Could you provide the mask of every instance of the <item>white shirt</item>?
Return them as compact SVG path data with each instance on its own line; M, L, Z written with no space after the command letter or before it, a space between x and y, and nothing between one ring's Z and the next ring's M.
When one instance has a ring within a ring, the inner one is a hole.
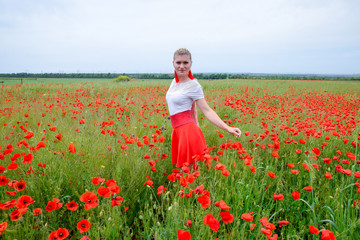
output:
M174 78L166 94L166 99L170 115L172 115L189 110L191 110L192 105L194 101L200 99L204 98L204 94L201 86L199 82L195 79L188 81L184 83L176 83Z

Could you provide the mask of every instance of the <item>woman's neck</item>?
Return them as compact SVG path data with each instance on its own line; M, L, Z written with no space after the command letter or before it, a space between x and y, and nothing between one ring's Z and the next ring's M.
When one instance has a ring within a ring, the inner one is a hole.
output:
M179 76L178 75L179 83L183 83L189 81L190 80L188 76Z

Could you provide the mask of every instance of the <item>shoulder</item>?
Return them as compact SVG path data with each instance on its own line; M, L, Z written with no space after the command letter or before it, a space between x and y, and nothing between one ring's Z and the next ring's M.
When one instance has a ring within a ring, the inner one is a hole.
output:
M199 83L197 79L192 79L194 80L191 80L189 85L194 88L199 89L197 88L202 88L200 83Z

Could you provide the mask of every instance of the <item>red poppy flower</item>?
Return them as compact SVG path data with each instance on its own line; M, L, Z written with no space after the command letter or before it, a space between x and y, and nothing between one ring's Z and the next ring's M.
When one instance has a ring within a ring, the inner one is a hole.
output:
M26 182L23 180L22 180L18 182L14 185L14 188L18 191L23 191L26 187Z
M92 179L92 183L95 185L99 185L97 184L101 183L105 181L105 179L100 177L95 177Z
M189 185L187 183L186 179L184 177L180 177L179 181L180 185L184 187L188 187Z
M241 219L244 219L246 221L253 221L253 218L252 213L254 212L249 212L251 213L245 213L241 215Z
M39 150L41 148L45 148L45 143L41 141L37 144L36 149L37 150Z
M84 236L79 240L91 240L88 236Z
M120 196L115 196L117 197L112 198L111 202L111 206L113 207L115 206L119 206L121 205L121 201L125 200ZM125 207L125 211L127 211L128 207Z
M67 209L71 211L76 211L78 207L78 203L74 202L76 201L72 201L68 203L66 203L66 205Z
M192 227L192 221L191 220L187 220L184 225L190 227Z
M31 197L27 195L24 195L20 197L19 198L16 205L17 208L25 208L29 205L35 202L35 200L31 198Z
M10 170L14 170L18 168L18 164L14 162L13 162L7 166L7 169Z
M274 224L270 223L266 217L264 217L260 219L261 224L267 229L272 231L276 229L276 226Z
M290 163L287 164L289 168L294 168L296 166L294 164Z
M9 180L6 176L0 176L0 186L4 186L8 184Z
M300 197L300 193L298 191L294 191L293 190L292 195L294 199L294 200L298 200Z
M164 192L167 188L166 188L163 186L159 186L158 189L157 195L159 195Z
M204 189L204 185L201 185L197 187L192 191L198 195L201 195L203 193Z
M42 168L45 168L46 166L46 164L44 164L40 162L39 162L38 166Z
M27 135L22 138L28 139L32 138L34 135L35 134L31 132L27 132Z
M95 208L97 205L98 207L98 200L96 194L91 192L87 192L83 194L82 194L80 198L81 203L82 202L85 202L85 207L84 205L85 210L90 210L88 209Z
M268 237L272 235L272 231L269 229L261 228L261 232L267 236L268 236Z
M56 198L52 199L54 200L48 202L47 206L45 208L46 211L51 212L54 210L60 209L62 207L63 203L60 203L60 200Z
M311 150L315 153L315 156L319 156L321 153L321 151L317 148L316 147Z
M330 179L332 179L332 175L328 172L326 172L325 177L325 178Z
M69 152L74 153L76 153L76 149L74 145L71 143L70 143L68 147Z
M6 203L0 204L0 209L7 210L10 208L16 207L15 206L17 201L18 200L14 199L13 200L5 202Z
M50 239L48 240L58 240L59 239L58 234L56 229L55 231L54 231L50 233L48 238Z
M329 158L324 158L323 160L325 164L330 164L331 163L331 159Z
M33 159L34 155L30 154L28 154L24 156L23 162L24 164L29 163L31 163Z
M182 230L178 230L177 234L178 236L178 240L191 240L191 236L189 232Z
M319 230L315 227L312 225L310 225L309 228L310 233L317 235L319 234Z
M7 227L7 222L4 222L0 224L0 237L6 229Z
M215 202L215 206L219 207L223 210L227 211L231 209L230 208L225 202L226 201L221 200L217 202Z
M170 174L167 176L168 180L173 181L171 182L175 182L176 178L175 179L175 174L173 173L171 174Z
M222 220L225 224L232 223L234 219L233 215L228 212L220 212L220 217L221 215Z
M278 194L277 196L274 192L273 197L273 201L278 200L283 201L284 199L284 198L283 194Z
M307 186L303 188L305 190L310 192L314 190L314 188L310 186Z
M274 158L278 158L279 156L278 152L275 150L274 149L272 155Z
M147 186L153 187L153 182L149 176L148 180L143 184L145 185L149 185Z
M203 195L197 198L197 199L203 208L205 209L209 207L211 203L211 201L209 197L207 195L203 194Z
M231 176L230 175L230 172L226 169L222 171L222 175L226 176L227 177Z
M97 193L101 196L105 198L108 198L111 194L111 193L108 187L100 186L97 191Z
M13 221L18 221L21 217L24 213L25 214L28 209L29 208L20 208L18 209L17 209L11 212L11 214L9 214L10 219Z
M253 231L254 227L255 229L256 224L251 223L250 225L249 223L249 227L250 231Z
M321 233L321 240L336 240L336 239L333 233L329 230L322 230Z
M288 221L284 220L280 221L278 221L280 229L283 225L287 225L290 223Z
M69 233L67 229L65 228L59 228L56 232L56 234L58 238L56 238L54 239L61 240L62 240L68 237L69 235Z
M346 152L346 154L351 160L355 161L356 157L353 153L349 152Z
M196 177L192 174L188 174L186 177L186 181L191 184L192 183L195 181Z
M120 193L121 189L120 188L116 183L117 182L108 182L111 180L109 180L106 182L105 183L108 187L111 193L111 195L118 193Z
M220 224L218 220L211 214L207 214L209 215L206 215L204 219L204 223L205 225L209 225L210 229L215 232L217 232L220 226Z
M36 208L33 210L33 214L35 215L39 215L42 214L42 209L40 208Z
M272 178L276 178L275 173L271 172L269 172L268 175Z
M84 220L79 221L77 225L77 228L80 232L81 233L85 232L89 230L91 226L90 222L86 219L82 219Z

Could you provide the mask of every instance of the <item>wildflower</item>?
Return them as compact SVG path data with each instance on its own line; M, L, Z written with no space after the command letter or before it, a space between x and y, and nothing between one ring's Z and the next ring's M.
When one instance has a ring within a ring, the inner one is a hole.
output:
M78 207L78 203L74 202L76 201L72 201L68 203L66 203L66 205L67 209L71 211L76 211Z
M329 230L322 230L321 233L321 240L336 240L336 239L333 233Z
M283 201L284 199L284 198L283 194L278 194L277 196L274 192L273 197L274 202L276 200L278 200Z
M315 227L312 225L310 225L309 228L310 233L317 235L319 234L319 230Z
M81 233L85 232L89 230L91 226L91 223L86 219L82 219L84 220L79 221L77 225L77 228L80 232Z
M74 145L71 143L70 144L68 148L69 152L74 153L76 153L76 149Z
M254 212L249 212L251 213L245 213L241 215L241 219L244 219L246 221L253 221L253 218L252 213Z
M177 234L178 236L178 240L191 240L191 236L189 232L182 230L178 230Z
M219 207L223 210L227 211L231 208L224 202L226 201L220 200L222 201L215 202L215 206Z
M84 205L85 210L88 210L97 206L98 206L98 200L96 194L91 192L87 192L83 194L82 194L80 198L81 203L82 202L85 202L85 207Z
M33 214L36 215L41 215L42 213L42 209L40 208L36 208L33 210Z
M307 186L303 188L305 190L311 192L315 189L314 188L310 186Z
M225 224L232 223L234 219L233 215L228 212L220 212L220 217L221 215L222 220Z
M209 225L210 229L215 232L217 232L220 226L220 224L218 220L211 214L207 214L204 219L204 223L205 225Z
M211 201L209 197L207 195L203 194L203 195L197 198L197 199L203 208L205 209L209 207L211 203Z

